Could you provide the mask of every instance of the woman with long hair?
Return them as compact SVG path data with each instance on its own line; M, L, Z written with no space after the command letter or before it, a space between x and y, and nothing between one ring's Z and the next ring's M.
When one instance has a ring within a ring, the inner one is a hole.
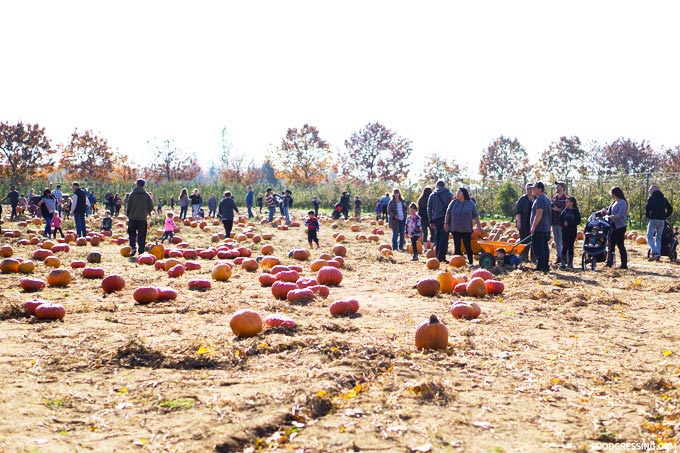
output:
M181 191L179 198L180 214L180 219L186 219L188 207L189 205L189 199L188 192L187 188L183 188Z
M609 247L607 258L606 267L612 267L615 251L618 246L621 260L620 269L628 269L627 264L627 252L625 246L625 236L627 223L628 207L628 203L623 191L620 187L613 187L610 192L611 196L614 201L608 207L601 210L601 214L607 214L611 227Z
M457 191L453 199L449 204L446 213L444 227L446 233L452 232L454 240L454 255L462 255L461 242L465 248L469 264L473 265L473 255L471 243L471 235L473 231L473 223L474 221L481 230L481 224L476 205L472 200L466 188L460 187Z
M400 189L394 189L392 198L388 204L387 210L389 227L391 228L393 233L392 238L392 246L393 250L403 250L405 243L405 224L408 213L408 207L401 194Z
M420 216L422 225L422 240L424 244L428 241L428 237L432 239L434 238L434 231L431 226L427 211L427 207L429 198L432 192L432 187L425 187L417 203L418 212L418 216Z

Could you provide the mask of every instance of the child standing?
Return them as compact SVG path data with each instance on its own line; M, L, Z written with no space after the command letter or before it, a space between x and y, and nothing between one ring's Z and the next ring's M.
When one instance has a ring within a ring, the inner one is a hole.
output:
M173 237L174 233L174 229L177 227L174 221L174 214L172 211L168 211L166 215L164 226L164 233L161 239L161 243L163 243L165 239L169 240Z
M318 250L319 246L319 242L318 238L317 233L320 227L318 220L313 210L308 212L308 217L305 221L305 225L307 228L307 234L309 246L311 249L314 242Z
M56 215L52 217L51 225L52 229L52 235L55 240L57 231L59 231L60 234L62 238L64 238L64 234L62 230L62 219L57 215Z
M409 207L409 215L406 220L406 226L407 232L411 238L411 242L413 251L413 257L411 261L418 261L418 249L417 244L420 237L422 233L422 228L421 219L417 212L418 209L416 203L411 203Z
M560 215L560 223L563 228L563 244L560 268L568 267L573 269L574 245L577 234L577 228L581 221L581 215L577 205L577 201L575 197L568 197L566 201L566 206Z
M102 224L101 229L103 231L111 231L112 227L112 223L111 212L108 210L105 211L105 216L102 220Z

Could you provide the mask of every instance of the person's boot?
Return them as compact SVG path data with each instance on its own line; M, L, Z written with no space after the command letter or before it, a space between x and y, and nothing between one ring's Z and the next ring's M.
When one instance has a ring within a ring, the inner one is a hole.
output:
M564 255L562 255L562 257L558 259L560 269L565 269L566 267L567 258L566 254Z
M573 264L574 254L575 253L571 252L568 257L568 266L571 270L572 269L574 268Z

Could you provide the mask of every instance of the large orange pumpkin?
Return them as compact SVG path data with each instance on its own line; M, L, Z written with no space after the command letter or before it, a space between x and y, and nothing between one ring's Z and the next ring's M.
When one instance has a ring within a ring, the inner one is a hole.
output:
M47 281L50 286L61 287L68 286L72 280L72 276L70 272L66 269L58 268L53 270L48 274Z
M227 281L231 278L232 272L231 266L225 263L219 263L214 266L210 276L217 281Z
M330 266L324 266L318 271L317 276L317 280L321 285L332 286L338 286L342 282L343 276L342 272L340 269Z
M469 296L478 297L484 297L487 293L487 289L486 282L480 277L472 277L467 284L466 288L466 292Z
M11 258L4 258L0 263L0 272L5 273L17 273L19 270L19 266L20 262L18 260Z
M280 263L280 259L272 256L264 256L260 261L260 266L265 270L269 270Z
M289 258L296 259L294 260L304 261L308 259L309 257L309 253L307 250L303 249L294 249L289 252Z
M243 309L236 312L230 319L230 326L234 334L238 337L244 338L256 336L258 334L262 331L263 325L262 319L258 313L249 309Z
M19 263L18 268L19 272L22 273L27 274L32 272L35 268L35 264L34 262L29 260L26 260Z
M442 293L449 294L453 292L454 284L455 281L453 276L450 272L446 271L442 271L438 273L437 278L440 284L440 292Z
M467 264L467 261L465 257L461 255L456 255L452 256L448 264L452 267L458 268L463 267Z
M415 345L417 349L445 349L448 345L448 330L445 325L441 323L435 315L431 315L430 319L421 323L416 329L415 338Z
M57 268L61 266L61 261L58 257L54 256L47 256L43 262L45 266Z

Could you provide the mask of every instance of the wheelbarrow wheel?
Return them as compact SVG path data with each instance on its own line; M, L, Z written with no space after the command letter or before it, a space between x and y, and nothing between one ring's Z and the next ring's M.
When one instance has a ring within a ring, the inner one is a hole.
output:
M488 269L494 267L495 261L495 260L494 256L488 253L482 253L479 258L479 264L481 268Z

